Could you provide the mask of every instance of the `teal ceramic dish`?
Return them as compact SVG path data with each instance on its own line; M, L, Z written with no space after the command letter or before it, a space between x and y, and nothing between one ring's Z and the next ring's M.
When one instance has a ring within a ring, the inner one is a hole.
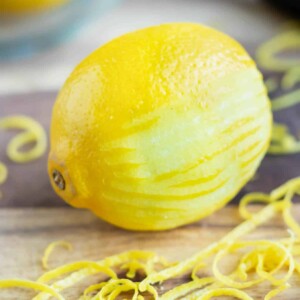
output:
M100 16L118 4L121 0L72 0L61 6L43 11L37 12L17 14L0 13L0 59L4 60L21 57L29 56L60 43L65 41L87 22L92 20ZM0 1L0 12L1 10L1 0Z

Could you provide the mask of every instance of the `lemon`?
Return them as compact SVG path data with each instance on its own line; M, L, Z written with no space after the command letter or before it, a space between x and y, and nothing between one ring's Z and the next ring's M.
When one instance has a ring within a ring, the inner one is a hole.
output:
M113 40L98 49L81 62L72 73L62 89L54 106L51 129L51 150L49 156L49 173L54 190L72 206L89 209L104 220L121 227L134 230L162 230L172 228L198 220L210 214L230 201L254 174L266 152L269 145L272 121L270 104L261 76L254 63L245 50L235 41L223 33L201 25L186 23L175 23L151 27L130 33Z

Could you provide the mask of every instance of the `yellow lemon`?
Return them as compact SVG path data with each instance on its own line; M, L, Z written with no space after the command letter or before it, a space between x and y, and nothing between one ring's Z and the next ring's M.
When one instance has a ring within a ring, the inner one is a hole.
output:
M28 11L43 10L59 6L65 4L65 3L71 1L69 0L0 0L0 12L19 12Z
M53 110L51 130L51 151L49 157L49 173L53 187L60 196L72 206L89 209L104 220L124 228L136 230L160 230L172 228L203 218L226 204L254 174L268 148L272 122L270 105L261 76L254 63L245 50L235 41L221 32L197 24L183 23L173 23L142 29L117 38L96 50L78 65L66 82L58 97Z

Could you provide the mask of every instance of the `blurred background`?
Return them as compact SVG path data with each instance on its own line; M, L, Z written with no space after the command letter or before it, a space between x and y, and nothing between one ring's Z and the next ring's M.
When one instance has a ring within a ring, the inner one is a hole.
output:
M0 18L0 92L4 94L32 92L59 88L75 65L79 63L84 57L107 41L126 32L151 25L169 22L199 22L223 31L232 36L253 52L259 44L276 34L285 21L295 16L288 15L283 9L275 5L278 1L242 0L82 0L0 0L0 13L1 11L1 2L3 6ZM288 7L288 0L283 0L284 7ZM294 0L295 6L299 5L299 0Z
M300 20L300 4L299 0L179 0L0 0L0 117L15 114L25 114L37 120L48 130L51 116L51 108L58 92L68 75L79 62L92 51L111 39L129 31L152 25L169 22L196 22L205 24L229 34L243 45L253 57L258 46L291 25ZM8 179L0 188L3 194L0 206L40 206L65 205L63 201L59 200L51 189L46 172L46 156L36 161L21 166L8 160L5 153L7 144L15 133L0 131L0 160L7 165L9 172ZM300 165L299 154L287 157L266 158L258 174L266 174L264 182L255 180L248 184L243 193L253 189L267 190L291 177L299 175ZM300 128L299 110L292 109L277 117L288 122L290 126ZM283 74L274 74L262 69L265 77L279 78ZM277 90L272 96L281 95L283 91Z

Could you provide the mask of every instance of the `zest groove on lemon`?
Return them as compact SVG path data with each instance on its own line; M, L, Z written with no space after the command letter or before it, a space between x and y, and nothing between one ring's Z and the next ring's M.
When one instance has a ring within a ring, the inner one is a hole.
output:
M244 49L235 41L222 33L201 25L186 23L173 23L147 28L124 35L106 44L94 52L79 64L67 80L58 97L53 109L51 129L51 148L48 165L49 175L55 191L72 206L87 208L106 221L127 229L138 230L162 230L177 227L200 219L219 209L232 199L254 174L266 152L270 141L272 122L270 104L262 78L253 61ZM221 170L220 175L210 177Z

